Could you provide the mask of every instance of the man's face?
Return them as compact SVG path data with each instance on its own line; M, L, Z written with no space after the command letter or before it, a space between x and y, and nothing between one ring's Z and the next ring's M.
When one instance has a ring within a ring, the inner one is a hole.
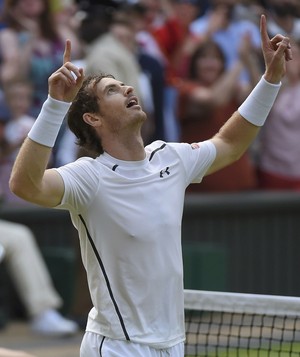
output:
M128 86L117 80L112 78L103 78L97 85L97 92L99 100L100 114L104 127L111 131L118 132L122 129L137 125L141 126L146 119L146 115L139 104L139 100L135 94L132 86Z

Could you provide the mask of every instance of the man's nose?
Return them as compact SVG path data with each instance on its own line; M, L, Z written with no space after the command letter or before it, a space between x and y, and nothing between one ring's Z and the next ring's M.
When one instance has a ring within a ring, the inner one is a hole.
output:
M131 86L125 86L125 94L128 95L128 94L133 92L134 90L135 89Z

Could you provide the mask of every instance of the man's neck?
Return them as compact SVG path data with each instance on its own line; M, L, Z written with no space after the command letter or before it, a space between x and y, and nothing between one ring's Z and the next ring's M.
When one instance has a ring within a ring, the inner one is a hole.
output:
M108 154L117 159L127 161L139 161L145 159L145 152L144 145L143 141L141 137L137 138L132 138L127 140L121 141L120 140L116 141L113 140L108 142L103 145L104 149Z

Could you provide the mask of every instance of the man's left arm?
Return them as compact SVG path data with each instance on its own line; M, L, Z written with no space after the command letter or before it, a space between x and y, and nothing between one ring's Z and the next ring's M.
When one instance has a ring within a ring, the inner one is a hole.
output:
M257 135L261 127L264 123L273 105L281 85L281 80L286 71L286 61L291 60L292 56L289 38L283 36L279 34L270 40L267 32L266 19L264 15L261 16L260 28L262 48L265 64L265 73L248 97L240 107L222 127L218 133L211 139L216 148L216 158L207 173L210 174L238 160L249 147Z

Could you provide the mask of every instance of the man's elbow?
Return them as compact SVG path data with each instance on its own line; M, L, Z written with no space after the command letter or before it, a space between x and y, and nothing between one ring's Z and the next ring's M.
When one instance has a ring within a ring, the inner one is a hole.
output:
M21 186L18 181L18 180L15 179L15 177L11 176L9 180L9 188L12 193L19 197L21 197L21 193L22 189L21 191Z
M9 181L9 187L12 193L25 201L45 207L54 207L60 204L61 202L64 191L64 186L59 182L62 182L62 178L58 183L56 187L58 187L57 190L52 189L52 191L45 189L45 184L42 182L37 182L29 176L24 177L18 174L12 174Z
M10 178L9 183L9 188L12 193L17 196L27 201L30 201L28 189L27 191L24 183L21 178L15 177L13 174Z

